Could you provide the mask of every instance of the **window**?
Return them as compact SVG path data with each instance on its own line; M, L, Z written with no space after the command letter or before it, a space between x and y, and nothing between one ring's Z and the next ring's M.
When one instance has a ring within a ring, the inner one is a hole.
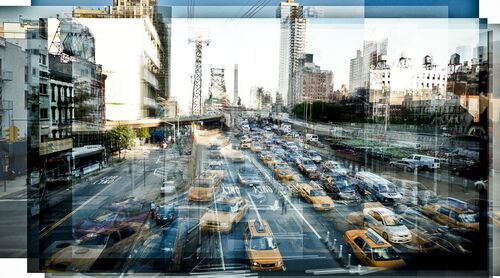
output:
M36 69L33 68L32 71L32 76L36 76L37 72Z
M46 60L47 56L43 54L39 54L39 63L43 65L46 65L47 59Z
M365 241L360 237L359 237L355 239L354 242L360 249L363 249L363 247L365 243Z
M44 108L40 109L40 118L43 119L47 119L48 117L48 109Z

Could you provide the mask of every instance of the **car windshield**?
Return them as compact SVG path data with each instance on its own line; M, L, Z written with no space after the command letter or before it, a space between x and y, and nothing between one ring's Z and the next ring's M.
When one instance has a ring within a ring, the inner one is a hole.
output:
M224 212L234 212L235 210L235 206L227 203L215 203L217 204L213 204L208 208L213 211Z
M345 189L349 187L349 183L347 181L345 177L339 176L334 176L335 183L339 190Z
M107 236L102 234L99 234L93 233L87 235L83 238L82 239L79 244L81 246L104 245L105 245L107 240Z
M395 260L400 259L400 257L396 251L391 247L387 247L389 248L376 248L372 249L373 255L373 259L376 261L380 261Z
M276 249L277 247L277 245L273 237L266 236L268 237L253 237L251 240L251 244L250 242L251 249L256 250L269 250Z
M467 214L459 214L458 216L461 221L461 222L466 223L477 223L479 215L476 213L469 213Z
M222 165L220 165L214 164L216 165L211 165L209 166L210 170L223 170L223 169Z
M314 165L314 162L311 160L309 160L305 159L304 161L303 159L303 164L306 165Z
M398 226L403 225L403 220L400 218L394 215L387 215L385 216L384 217L384 221L386 226Z
M310 196L324 196L327 194L322 190L318 189L314 189L310 191Z
M380 193L396 193L396 189L395 188L392 184L388 183L386 184L378 184Z
M207 181L199 180L198 180L192 185L195 187L205 188L209 188L211 187L211 183Z
M174 214L174 209L171 207L160 207L158 210L157 214L160 215Z

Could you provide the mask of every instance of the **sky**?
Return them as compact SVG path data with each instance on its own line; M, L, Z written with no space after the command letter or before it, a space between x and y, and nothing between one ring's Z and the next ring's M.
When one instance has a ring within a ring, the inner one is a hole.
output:
M187 113L190 107L192 90L190 75L194 73L194 45L188 43L188 38L198 32L211 39L210 46L204 48L203 67L203 96L208 96L209 76L209 65L224 67L226 71L226 87L231 101L233 94L233 74L234 64L239 64L239 90L243 103L247 105L250 99L249 92L253 86L262 86L273 93L277 91L279 64L279 20L273 17L244 19L239 17L227 18L196 18L189 20L181 17L185 8L174 7L172 23L171 82L172 95L178 99L181 109ZM445 18L435 19L365 19L359 16L359 10L349 8L341 11L345 16L341 18L311 18L307 28L307 39L306 52L314 54L314 62L323 69L332 70L334 75L334 88L338 89L343 84L348 84L349 62L356 54L356 50L362 48L363 40L388 37L388 63L396 62L402 52L419 63L424 55L431 54L438 66L445 66L450 56L459 45L469 45L471 50L478 41L478 19L449 19ZM50 17L56 14L67 15L71 14L71 7L36 7L26 8L15 7L0 9L0 19L15 20L21 15L25 18ZM247 7L238 6L234 14L239 15L246 11ZM264 11L269 14L275 13L277 7L267 7ZM221 11L217 5L212 12ZM109 36L121 34L118 32Z
M209 65L226 68L225 78L228 95L232 101L233 91L233 69L235 63L239 64L239 91L243 104L248 104L252 87L261 86L272 93L277 92L279 67L279 46L280 36L278 19L228 19L222 18L194 19L190 22L185 19L173 18L172 23L172 95L176 96L182 109L188 111L191 99L192 85L189 75L194 73L194 45L188 43L188 38L197 33L201 33L212 41L203 51L203 97L207 97L210 80ZM433 56L434 62L440 67L446 67L450 56L461 45L469 45L471 50L479 40L477 20L462 19L312 19L307 26L307 37L306 52L314 54L314 62L323 69L334 71L334 90L339 89L342 84L349 84L349 61L356 56L356 50L362 48L363 40L372 40L388 38L388 64L398 61L402 52L416 64L420 64L426 54Z

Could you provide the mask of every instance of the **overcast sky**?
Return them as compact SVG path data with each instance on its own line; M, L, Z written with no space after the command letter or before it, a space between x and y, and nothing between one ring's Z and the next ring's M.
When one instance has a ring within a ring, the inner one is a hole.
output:
M189 77L194 71L194 45L188 43L188 38L198 32L211 40L210 45L203 50L203 96L207 98L210 79L209 65L221 66L226 69L226 85L229 96L232 100L233 90L233 71L235 62L239 64L239 92L244 104L249 101L249 93L252 87L261 86L272 92L276 92L278 86L280 29L278 19L194 19L190 22L185 19L172 19L172 94L176 96L184 110L188 109L191 101L192 84ZM307 27L307 39L306 52L314 54L314 62L323 69L330 70L334 72L334 88L337 89L349 82L349 62L356 54L356 50L362 48L363 40L388 38L388 63L398 61L402 51L416 63L420 64L426 54L432 55L436 64L441 67L446 67L450 55L461 45L469 45L471 50L479 40L478 23L474 20L418 19L312 19Z
M194 72L194 45L188 43L188 39L198 31L211 40L210 45L203 50L203 97L208 96L209 76L209 65L225 67L226 71L226 87L231 101L233 94L233 74L234 64L239 64L239 91L244 104L248 104L250 89L255 86L262 86L273 93L277 91L279 64L279 21L271 15L277 7L268 7L266 12L270 14L269 18L208 18L187 20L181 17L186 8L174 7L172 17L172 46L171 77L172 95L177 97L184 112L188 112L190 107L192 88L190 77ZM323 69L332 70L334 74L334 88L338 89L343 84L348 84L349 68L349 60L356 56L356 50L362 48L363 40L388 37L388 63L395 62L402 51L417 63L421 62L423 56L429 54L433 56L436 64L446 67L449 57L458 46L465 45L471 49L478 43L479 31L477 19L365 19L356 15L358 10L350 10L345 13L354 16L350 18L320 19L312 18L307 26L307 53L314 53L314 62ZM25 18L53 17L57 14L67 16L71 14L71 7L26 7L0 8L0 19L11 21L18 20L20 14ZM237 15L244 13L248 7L235 7ZM118 32L109 36L123 34ZM222 7L214 7L222 11Z

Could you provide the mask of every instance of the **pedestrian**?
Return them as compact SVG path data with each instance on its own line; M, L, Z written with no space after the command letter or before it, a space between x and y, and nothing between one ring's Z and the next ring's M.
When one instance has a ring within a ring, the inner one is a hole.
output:
M282 210L281 213L282 215L287 213L287 208L286 199L284 195L282 195L281 198L281 206Z
M152 221L153 220L155 219L156 207L156 205L153 200L150 205L150 209Z

